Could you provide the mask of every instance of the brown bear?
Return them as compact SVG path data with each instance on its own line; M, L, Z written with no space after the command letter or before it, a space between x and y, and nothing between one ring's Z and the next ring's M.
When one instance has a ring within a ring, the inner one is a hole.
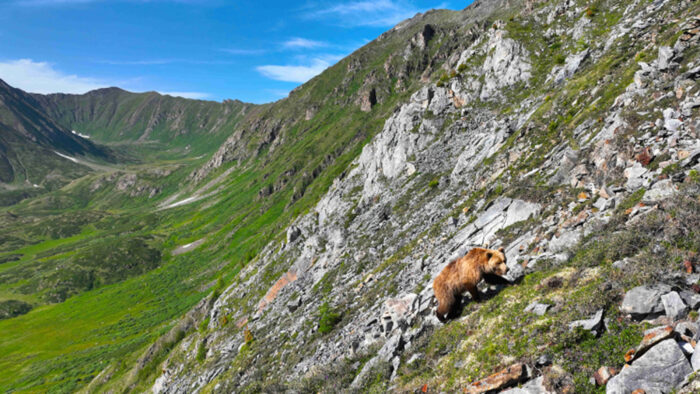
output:
M508 269L503 247L496 250L477 248L472 249L464 256L450 262L435 279L433 283L434 294L438 301L438 306L436 312L438 319L443 322L454 314L456 308L461 302L461 294L468 290L473 300L478 301L480 297L476 286L482 279L491 284L510 284L511 282L500 276L507 274Z

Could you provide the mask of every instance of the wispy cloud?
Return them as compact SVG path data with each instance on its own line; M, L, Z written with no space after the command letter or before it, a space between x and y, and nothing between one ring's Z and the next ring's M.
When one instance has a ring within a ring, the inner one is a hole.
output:
M207 93L199 92L157 92L163 95L168 95L176 97L180 97L184 98L201 100L206 99L211 97L211 95Z
M251 55L249 56L256 55L261 55L267 52L265 49L252 49L232 48L221 48L220 51L236 55L245 55L243 56Z
M319 74L331 65L331 62L323 58L315 58L305 65L267 65L259 66L255 69L266 77L271 79L288 82L304 83L315 76Z
M289 94L289 90L275 89L267 89L265 90L273 96L273 97L278 99L281 98L287 97Z
M173 64L177 63L190 64L217 65L224 64L234 64L230 61L214 60L184 59L173 58L169 59L165 58L166 59L148 59L126 60L94 60L95 63L112 65L135 66L162 65Z
M0 62L0 78L4 80L11 85L32 93L58 93L56 92L79 94L92 90L111 85L107 82L96 78L82 77L72 74L66 74L59 71L55 70L51 64L44 62L36 62L30 59L21 59Z
M400 22L413 16L417 13L424 11L428 9L418 7L409 1L403 0L362 0L356 1L344 2L320 9L308 12L304 16L310 19L325 19L348 27L357 26L375 26L380 27L393 26ZM443 3L435 6L435 8L443 8L447 5Z
M89 3L94 2L100 0L16 0L14 3L18 5L29 6L42 6L77 4Z
M15 60L0 61L0 79L13 86L28 92L45 94L56 93L81 94L93 90L110 86L116 86L122 84L117 82L65 73L55 69L51 63L45 62L37 62L30 59L19 59ZM212 97L207 93L199 92L158 91L162 94L194 99L206 99Z
M310 49L329 46L326 42L312 40L298 37L295 37L290 39L283 43L283 47L287 49Z
M11 3L22 6L53 6L70 5L91 3L104 2L107 0L10 0ZM168 2L192 4L202 4L216 2L211 0L119 0L123 2L138 2L142 3L149 2Z

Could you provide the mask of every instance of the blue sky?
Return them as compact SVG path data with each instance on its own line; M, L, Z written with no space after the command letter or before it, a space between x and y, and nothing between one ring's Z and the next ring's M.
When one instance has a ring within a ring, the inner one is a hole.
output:
M273 101L286 96L289 91L376 37L402 20L432 8L462 9L472 1L416 0L289 1L209 0L0 0L0 78L12 85L31 92L44 93L60 92L79 93L105 86L117 86L134 91L157 91L185 97L218 100L229 98L258 103Z

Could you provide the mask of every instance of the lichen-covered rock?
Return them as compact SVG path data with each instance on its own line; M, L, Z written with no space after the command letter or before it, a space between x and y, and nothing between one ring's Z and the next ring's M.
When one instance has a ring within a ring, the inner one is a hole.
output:
M631 365L625 368L608 382L606 388L606 394L626 394L638 389L642 389L649 393L668 393L684 380L686 376L692 372L691 366L683 352L674 339L667 339L653 347Z

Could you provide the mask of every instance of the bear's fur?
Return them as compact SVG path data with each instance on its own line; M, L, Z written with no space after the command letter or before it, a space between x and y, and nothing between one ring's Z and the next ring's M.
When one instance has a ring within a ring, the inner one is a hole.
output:
M473 300L478 301L480 297L476 286L482 279L492 284L504 284L510 282L500 276L507 274L508 269L503 248L495 250L480 248L474 248L464 256L450 262L435 279L433 283L434 294L438 301L436 313L439 320L444 322L446 318L451 317L461 302L461 294L468 290Z

